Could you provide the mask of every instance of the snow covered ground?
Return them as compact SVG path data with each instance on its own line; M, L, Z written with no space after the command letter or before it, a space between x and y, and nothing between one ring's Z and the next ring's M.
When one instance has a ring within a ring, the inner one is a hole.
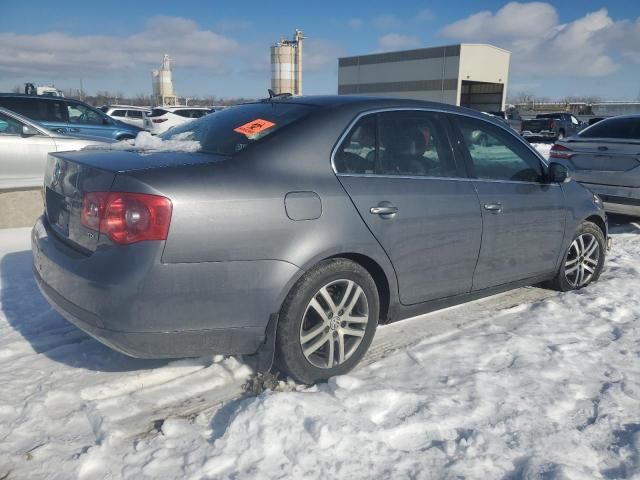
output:
M205 358L175 361L147 361L131 359L109 350L62 320L41 297L31 277L28 230L0 230L0 479L49 478L463 478L545 479L640 478L640 265L640 224L626 224L614 228L615 244L600 282L582 291L564 294L529 288L381 328L366 364L350 374L309 389L288 385L256 396L237 398L250 370L239 358ZM211 410L219 400L227 400L223 407Z

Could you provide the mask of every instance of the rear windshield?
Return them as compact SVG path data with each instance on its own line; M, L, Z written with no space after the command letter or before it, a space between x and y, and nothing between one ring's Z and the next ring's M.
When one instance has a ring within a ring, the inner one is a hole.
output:
M232 155L243 150L250 145L257 142L283 127L305 117L319 107L307 105L275 102L262 102L258 103L238 105L173 128L160 136L163 140L184 141L196 141L200 143L201 152L226 155Z
M619 117L602 120L596 123L579 133L578 136L584 138L606 138L621 139L640 140L640 117Z

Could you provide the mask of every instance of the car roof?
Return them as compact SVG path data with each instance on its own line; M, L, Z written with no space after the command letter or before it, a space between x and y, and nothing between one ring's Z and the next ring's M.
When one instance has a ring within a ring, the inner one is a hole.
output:
M0 98L11 98L34 99L46 101L61 101L87 105L93 108L97 108L78 100L66 97L62 97L43 95L34 95L11 93L0 93Z
M351 108L363 112L367 110L402 108L409 109L424 109L444 112L459 113L503 126L504 122L496 117L484 113L478 110L437 102L392 97L357 95L319 95L317 96L287 96L262 99L252 102L246 102L252 104L273 102L317 106L326 109Z

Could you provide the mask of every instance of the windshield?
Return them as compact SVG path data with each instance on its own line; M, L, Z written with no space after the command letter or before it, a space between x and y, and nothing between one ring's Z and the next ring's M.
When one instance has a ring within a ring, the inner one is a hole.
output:
M207 115L199 119L173 128L160 136L164 140L198 142L201 152L226 155L232 155L241 151L283 127L305 117L318 108L314 106L290 103L269 102L239 105Z

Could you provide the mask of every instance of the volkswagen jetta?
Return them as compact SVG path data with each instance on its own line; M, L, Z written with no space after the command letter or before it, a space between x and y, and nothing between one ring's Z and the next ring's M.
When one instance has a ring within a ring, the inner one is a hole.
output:
M238 106L173 129L164 136L173 146L196 141L199 152L88 151L50 155L45 180L45 212L32 231L34 274L44 295L63 316L108 346L135 357L178 357L208 354L252 354L262 347L270 327L275 334L275 357L280 368L300 382L313 382L350 371L371 344L377 325L525 285L546 281L561 290L579 289L598 279L606 257L607 221L598 197L567 177L567 167L548 163L510 128L479 112L436 103L354 96L276 97Z

